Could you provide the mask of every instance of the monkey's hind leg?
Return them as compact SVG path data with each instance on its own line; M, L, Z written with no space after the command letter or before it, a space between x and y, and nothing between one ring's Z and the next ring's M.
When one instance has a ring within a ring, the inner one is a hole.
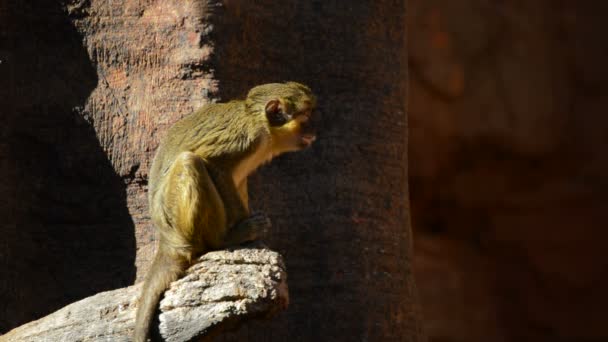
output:
M201 252L221 247L226 231L226 213L223 202L208 172L203 159L194 153L188 152L182 152L176 159L167 174L163 186L162 212L165 216L162 221L168 222L171 228L167 229L160 229L162 237L168 245L178 251L189 253L188 257L192 257Z
M271 224L269 218L263 214L255 214L246 218L247 213L246 205L234 186L231 177L216 177L215 182L209 175L203 159L191 152L183 152L178 157L168 173L165 188L165 204L166 212L170 215L167 219L180 234L167 237L172 245L178 248L183 245L198 247L192 252L196 254L212 249L217 249L240 244L244 242L255 240L270 228ZM234 217L246 217L231 227L227 227L227 216ZM225 197L220 197L216 181L222 191Z

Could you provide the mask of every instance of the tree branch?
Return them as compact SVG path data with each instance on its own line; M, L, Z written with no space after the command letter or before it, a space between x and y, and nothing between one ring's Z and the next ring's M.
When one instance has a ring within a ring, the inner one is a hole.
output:
M281 256L277 253L261 247L242 247L228 250L210 252L201 257L187 272L186 276L172 284L161 303L159 320L156 324L163 339L167 341L187 341L217 333L247 319L259 317L267 317L287 307L288 301L288 294L285 268ZM0 337L0 341L129 341L132 334L136 308L136 300L142 283L129 287L100 293L69 305L47 316L14 329L5 335Z

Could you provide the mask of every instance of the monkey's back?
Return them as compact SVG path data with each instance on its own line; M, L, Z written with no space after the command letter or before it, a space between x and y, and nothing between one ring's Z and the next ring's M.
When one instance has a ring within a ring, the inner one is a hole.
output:
M149 177L149 201L151 205L158 190L160 182L180 153L189 151L195 153L205 160L214 159L235 153L241 153L254 146L256 138L263 134L270 134L266 132L262 133L244 126L253 124L257 127L266 127L262 124L253 123L250 117L246 119L241 116L246 114L243 101L232 101L227 103L219 103L209 104L176 122L167 132L166 136L161 141L152 164Z

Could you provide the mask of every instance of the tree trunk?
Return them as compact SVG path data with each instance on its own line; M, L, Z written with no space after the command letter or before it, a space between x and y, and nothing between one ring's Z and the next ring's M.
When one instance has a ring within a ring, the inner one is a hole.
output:
M269 244L285 256L290 279L291 305L286 314L269 323L252 323L227 340L422 340L422 335L411 265L411 242L407 178L407 67L405 31L406 1L225 1L221 7L211 0L162 1L104 0L70 1L63 6L42 1L35 5L8 4L2 31L12 44L0 68L9 71L9 120L2 132L10 150L3 157L1 196L17 199L6 206L8 218L2 228L8 252L0 257L11 268L0 284L10 295L2 299L9 307L0 311L1 328L7 329L98 291L119 287L143 276L154 252L153 228L147 212L146 197L148 169L159 140L172 123L208 101L242 96L253 85L275 81L294 80L307 84L318 94L322 118L318 142L306 152L280 157L251 178L251 207L266 211L274 222ZM50 264L50 272L34 282L37 263ZM32 295L48 284L57 287L34 302ZM14 318L9 313L23 300L26 304ZM90 269L100 271L81 278Z
M295 80L308 84L318 94L322 123L316 145L309 151L280 158L254 176L251 188L252 206L270 213L275 228L269 243L285 256L290 279L291 305L285 315L260 329L261 323L244 329L228 340L240 340L253 337L260 340L323 341L390 340L413 341L422 339L410 261L411 253L407 176L407 118L406 113L407 69L404 1L297 1L277 2L269 0L252 2L227 1L218 26L218 78L223 99L243 94L250 87L261 82Z

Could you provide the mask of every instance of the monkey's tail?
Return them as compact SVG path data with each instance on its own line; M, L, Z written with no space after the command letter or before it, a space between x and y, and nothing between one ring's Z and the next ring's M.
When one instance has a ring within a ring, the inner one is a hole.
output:
M147 275L146 279L142 288L137 310L135 327L134 332L134 342L146 342L150 333L151 324L161 296L171 283L179 278L187 266L186 260L177 256L168 254L160 249L156 255L153 263Z

